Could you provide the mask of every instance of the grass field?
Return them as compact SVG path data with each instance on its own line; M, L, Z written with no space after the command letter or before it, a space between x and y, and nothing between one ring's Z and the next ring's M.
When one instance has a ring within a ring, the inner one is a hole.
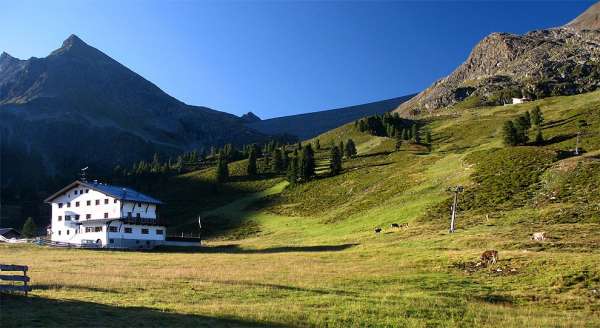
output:
M515 106L465 109L462 116L436 117L428 123L434 138L433 152L406 144L396 153L393 140L359 133L349 124L318 137L324 148L317 158L324 158L329 144L352 137L357 144L360 156L345 161L343 175L319 178L297 186L289 186L277 175L247 180L240 171L244 162L231 164L235 178L215 194L210 180L211 169L175 178L163 192L174 198L179 191L191 190L190 196L169 211L178 218L178 227L192 226L195 214L200 213L219 229L203 248L180 251L168 249L145 252L117 252L0 245L0 262L30 265L33 289L30 297L5 296L0 300L2 326L197 326L215 327L275 326L308 327L454 327L477 326L528 327L600 327L600 195L598 187L600 172L600 92L577 96L554 98ZM547 118L543 131L548 142L542 147L502 148L498 133L503 122L539 105ZM456 234L447 233L448 193L446 187L464 184ZM579 119L589 122L580 143L586 154L578 157L564 156L574 145ZM500 262L486 269L476 265L480 253L487 249L499 250ZM530 241L529 234L545 230L550 238L541 242ZM409 223L408 229L389 229L390 223ZM384 232L376 236L372 229L383 226Z

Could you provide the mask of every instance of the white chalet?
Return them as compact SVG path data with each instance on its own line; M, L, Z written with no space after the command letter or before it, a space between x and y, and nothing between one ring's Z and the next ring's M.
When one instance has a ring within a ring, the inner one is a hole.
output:
M166 228L159 220L158 207L162 202L156 199L131 189L97 182L75 181L44 200L51 205L51 227L49 231L52 241L80 245L90 245L109 248L152 248L165 242Z

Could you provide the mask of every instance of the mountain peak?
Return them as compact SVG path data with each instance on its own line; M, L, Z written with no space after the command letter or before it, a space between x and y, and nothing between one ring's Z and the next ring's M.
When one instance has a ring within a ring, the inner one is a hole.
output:
M591 6L579 16L565 26L565 27L570 28L577 30L600 30L600 1Z
M62 46L58 49L52 52L51 55L58 55L67 53L78 54L82 54L89 53L89 49L94 49L87 44L77 36L75 34L71 34L68 38L63 41Z
M245 123L249 123L261 121L261 119L256 115L250 111L251 112L249 112L245 114L240 117L243 122Z
M63 41L63 45L62 46L63 48L72 47L78 45L87 45L86 43L77 36L75 34L71 34L68 38Z

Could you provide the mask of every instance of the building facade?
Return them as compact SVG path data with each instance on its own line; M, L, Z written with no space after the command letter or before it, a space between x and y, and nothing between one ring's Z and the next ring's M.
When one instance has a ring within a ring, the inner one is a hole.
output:
M163 202L129 188L110 185L97 182L75 181L46 199L45 202L51 205L51 226L48 232L52 241L80 245L88 245L109 248L152 248L165 242L166 228L161 222L159 215L159 207Z

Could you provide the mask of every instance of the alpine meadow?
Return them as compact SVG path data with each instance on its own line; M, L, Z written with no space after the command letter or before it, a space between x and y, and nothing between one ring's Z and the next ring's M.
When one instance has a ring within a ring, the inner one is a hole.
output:
M567 25L520 34L493 33L479 42L458 69L417 94L399 92L396 98L318 112L306 112L263 120L245 108L241 117L205 107L186 105L73 34L48 57L21 60L4 53L0 57L0 134L1 138L0 274L0 327L600 327L600 10L600 4L586 4L587 9ZM357 6L361 3L341 2L333 7Z

